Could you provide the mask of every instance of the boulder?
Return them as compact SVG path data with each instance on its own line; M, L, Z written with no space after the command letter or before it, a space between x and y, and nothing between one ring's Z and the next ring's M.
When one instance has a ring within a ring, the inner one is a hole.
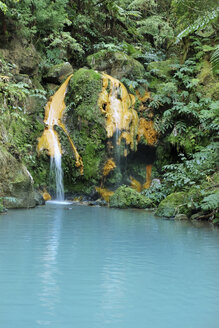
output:
M39 64L41 59L33 44L32 44L25 40L13 39L9 44L7 49L0 49L0 51L5 59L8 61L10 61L18 66L19 72L22 74L27 74L31 76L35 75L38 71Z
M115 52L106 50L102 50L98 52L87 57L88 64L91 68L99 71L103 71L112 76L120 80L124 77L128 78L131 80L139 79L143 78L144 72L145 72L144 67L142 64L130 56L122 52Z
M183 192L177 192L169 195L160 203L156 212L154 213L158 216L162 217L174 217L178 214L186 214L188 213L187 204L187 193Z
M65 63L58 64L50 67L49 69L43 77L43 80L46 82L50 83L59 84L63 82L69 75L73 73L73 69L70 63L68 62L63 62Z
M120 208L139 208L143 209L144 208L148 208L152 207L152 201L135 190L129 187L122 185L124 186L120 186L110 198L109 206L111 207Z
M27 169L20 161L10 154L4 146L0 145L0 197L2 197L4 207L9 208L25 208L37 206L35 201L33 184L33 179Z

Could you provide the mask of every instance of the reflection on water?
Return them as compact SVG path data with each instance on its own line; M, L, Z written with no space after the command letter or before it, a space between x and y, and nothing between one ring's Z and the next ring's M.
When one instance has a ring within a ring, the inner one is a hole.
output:
M168 328L176 327L183 328L214 328L218 327L219 271L219 231L208 226L197 227L187 222L177 222L155 219L152 214L139 210L117 210L105 208L94 208L69 205L47 204L46 206L31 210L10 211L8 215L0 216L0 328L33 328L37 327L68 328L76 327L81 328L131 328L135 327Z

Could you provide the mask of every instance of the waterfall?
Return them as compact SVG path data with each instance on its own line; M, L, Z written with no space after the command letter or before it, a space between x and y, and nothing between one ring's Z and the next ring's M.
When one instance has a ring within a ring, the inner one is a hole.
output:
M112 82L112 86L111 93L109 97L110 107L111 105L112 111L112 119L114 123L115 129L114 137L114 141L115 145L114 146L115 150L115 154L117 163L117 167L121 166L120 165L120 160L121 156L120 151L120 144L119 139L121 132L121 122L122 116L121 105L121 101L118 96L118 92L119 88L114 82Z
M50 156L50 176L55 176L56 192L56 200L60 201L64 201L64 187L63 182L62 159L62 152L60 143L58 135L53 126L59 126L64 132L68 138L75 156L76 162L76 166L81 168L80 169L81 174L83 174L83 163L81 158L77 151L77 150L62 120L62 116L65 108L65 104L64 100L70 78L73 76L71 74L56 92L49 100L45 108L45 120L44 118L45 127L44 131L42 135L39 139L37 149L39 153L45 148Z
M51 139L53 140L54 152L53 156L50 157L50 170L51 174L55 173L56 193L56 200L61 201L65 200L64 199L64 190L63 179L62 162L62 158L60 149L58 141L54 131L53 128L49 128L49 132L51 135Z

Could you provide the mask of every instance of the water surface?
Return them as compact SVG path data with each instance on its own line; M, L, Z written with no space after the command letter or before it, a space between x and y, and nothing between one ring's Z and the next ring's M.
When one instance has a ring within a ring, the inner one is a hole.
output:
M79 206L52 204L30 210L12 210L6 215L0 216L0 328L36 328L40 327L63 328L207 328L217 328L219 320L219 230L208 227L197 227L185 222L176 222L159 219L144 210L120 210Z

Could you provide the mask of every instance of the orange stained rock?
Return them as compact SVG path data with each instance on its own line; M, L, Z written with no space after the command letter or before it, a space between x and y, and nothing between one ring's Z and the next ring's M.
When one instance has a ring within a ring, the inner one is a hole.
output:
M141 192L142 190L142 186L140 182L132 177L131 175L130 177L131 183L130 187L131 185L131 188L135 189L136 191Z
M65 126L61 121L59 124L59 126L62 128L66 135L67 136L72 148L75 155L76 163L76 167L80 167L80 173L83 174L83 163L82 159L77 150L72 140L71 139L69 134Z
M45 115L44 122L46 125L43 135L39 138L38 142L37 151L39 152L45 149L47 150L49 155L54 157L57 146L61 154L61 147L58 136L57 132L54 130L54 126L57 125L61 127L67 136L68 138L76 158L76 166L81 168L80 169L81 174L83 174L83 163L81 158L77 151L77 150L62 120L63 113L66 107L64 100L67 89L68 84L73 74L71 74L56 92L53 96L50 97L45 108Z
M143 185L143 189L147 189L149 188L151 184L151 180L152 166L151 164L147 165L146 166L146 181Z
M118 80L104 73L102 75L102 90L99 96L98 102L101 112L105 114L106 120L106 129L108 138L112 137L116 130L119 130L126 133L126 139L133 140L128 142L133 150L135 144L134 139L137 132L138 118L137 112L133 109L135 102L135 96L128 93L128 92L124 85ZM128 133L131 136L127 137Z
M51 195L46 191L45 191L42 196L44 197L42 198L46 201L51 200Z
M103 170L103 175L106 176L116 167L116 165L112 158L110 158L106 163Z
M111 191L110 190L98 187L95 188L96 190L105 201L109 202L110 197L115 193Z
M154 145L157 141L157 133L154 128L153 125L153 121L148 121L143 118L142 117L139 121L138 130L138 138L137 136L138 143L143 135L144 136L149 146L150 145Z
M53 96L50 97L45 108L45 115L44 122L49 126L59 125L59 121L62 119L63 113L66 107L64 100L67 89L68 84L73 74L71 74L56 92Z
M46 127L42 135L38 140L37 151L40 152L44 149L46 149L48 153L51 157L54 157L55 155L55 146L53 145L57 144L58 147L60 152L61 152L61 147L58 136L57 132L53 129L49 129Z

